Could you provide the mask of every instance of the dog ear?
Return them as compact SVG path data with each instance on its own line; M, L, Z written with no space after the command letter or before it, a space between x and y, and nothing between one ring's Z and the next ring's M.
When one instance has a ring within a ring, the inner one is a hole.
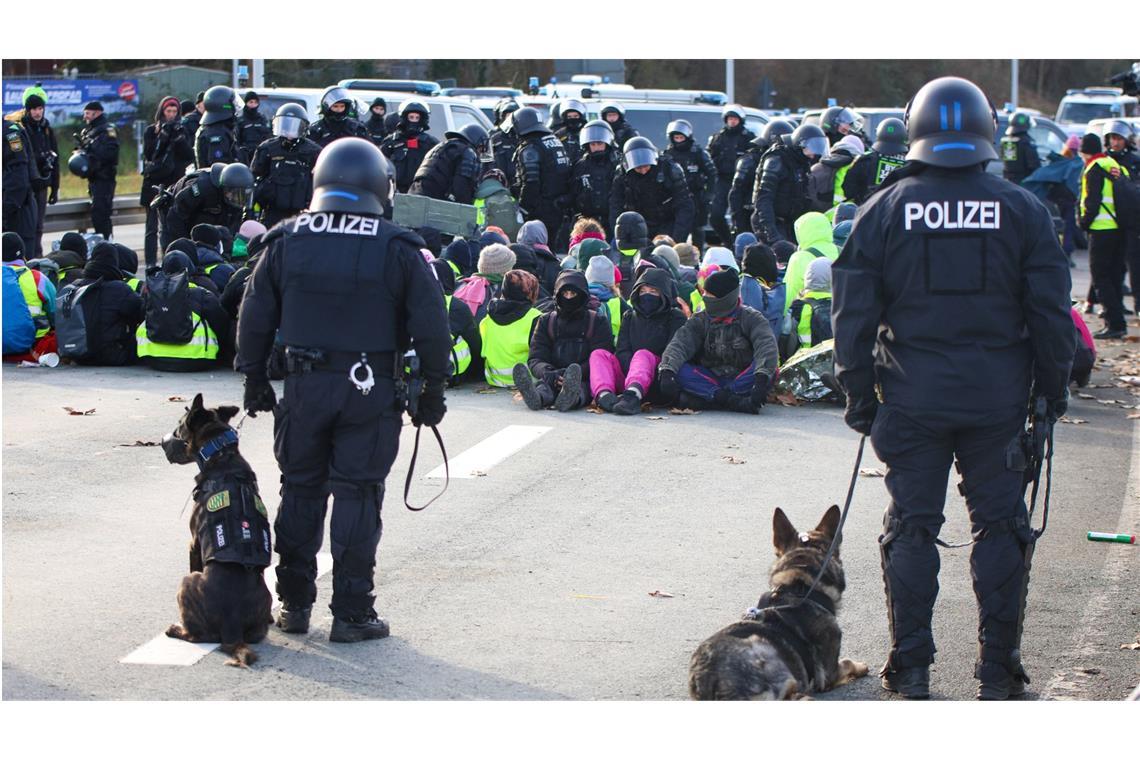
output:
M841 513L840 509L837 505L833 504L826 512L815 530L821 533L829 539L833 538L838 530Z
M800 543L798 533L781 508L776 508L773 517L773 541L778 557L795 547Z
M194 398L190 407L188 411L194 412L199 411L204 408L203 397L201 393L198 393Z
M235 416L240 412L240 408L236 406L231 406L227 405L218 407L215 411L222 423L227 424Z

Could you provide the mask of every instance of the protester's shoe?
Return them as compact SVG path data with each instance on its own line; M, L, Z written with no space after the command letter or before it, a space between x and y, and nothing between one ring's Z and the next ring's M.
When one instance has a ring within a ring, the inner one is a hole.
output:
M982 661L976 666L975 675L979 680L977 699L983 701L1001 701L1014 697L1019 697L1025 694L1025 685L1028 679L1023 670L1016 674L1011 674L1001 663Z
M312 606L300 608L290 608L287 606L283 606L279 613L276 623L277 627L286 633L307 633L309 626Z
M563 376L561 389L553 404L558 412L566 412L575 408L581 401L582 377L582 370L580 364L572 363L567 367Z
M388 623L377 616L373 610L361 615L346 619L338 617L334 617L329 637L331 642L352 643L372 639L388 638L390 631Z
M520 363L515 365L512 372L514 382L528 408L534 411L538 411L542 409L542 400L538 389L525 364Z
M929 668L925 666L915 666L894 671L885 669L880 673L882 688L888 691L897 693L907 699L916 700L924 700L929 698Z
M1123 339L1127 334L1127 329L1121 329L1115 330L1107 328L1093 334L1092 338L1100 340Z
M597 406L607 413L613 413L618 402L618 396L614 393L610 391L603 391L595 400Z
M618 415L627 416L639 414L641 410L642 397L634 390L626 389L617 401L613 411Z
M700 411L708 408L709 404L706 400L685 391L681 391L676 402L676 408L683 409L691 409L695 411Z
M724 404L724 408L730 411L748 414L759 414L759 410L752 402L750 397L733 394L731 394Z

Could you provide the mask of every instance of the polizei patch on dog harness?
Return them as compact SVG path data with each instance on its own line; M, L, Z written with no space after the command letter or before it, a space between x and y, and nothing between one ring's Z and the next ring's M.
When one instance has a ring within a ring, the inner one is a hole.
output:
M230 506L230 495L228 490L213 494L207 500L206 507L209 512L215 512Z
M267 512L254 484L239 481L213 493L200 503L204 506L203 518L199 523L198 534L203 566L211 561L239 564L249 567L268 567L271 563L271 536ZM215 481L207 485L217 488L222 482Z

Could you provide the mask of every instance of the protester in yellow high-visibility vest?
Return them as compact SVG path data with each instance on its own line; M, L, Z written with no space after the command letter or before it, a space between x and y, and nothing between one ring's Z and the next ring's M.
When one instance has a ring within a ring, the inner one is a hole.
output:
M1121 273L1125 270L1125 237L1117 222L1114 199L1113 173L1127 177L1127 173L1115 160L1103 153L1101 138L1095 134L1087 134L1081 139L1080 154L1086 165L1081 178L1078 218L1080 227L1089 233L1089 264L1098 299L1104 306L1105 327L1092 337L1099 339L1117 339L1125 337L1127 331L1124 315Z
M510 387L514 384L512 372L514 367L527 361L532 333L541 313L535 306L539 293L539 282L533 274L517 269L505 273L501 293L488 304L487 315L479 322L479 331L486 383L493 386Z

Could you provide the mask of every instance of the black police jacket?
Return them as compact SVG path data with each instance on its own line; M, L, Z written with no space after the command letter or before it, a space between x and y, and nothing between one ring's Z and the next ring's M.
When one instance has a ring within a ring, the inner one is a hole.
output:
M764 155L761 162L754 200L754 226L756 234L769 244L785 238L780 227L789 227L795 219L810 210L809 189L809 162L802 152L787 146L782 141ZM782 226L778 220L784 221Z
M610 124L614 135L614 144L619 152L623 149L626 142L630 139L639 136L639 132L622 117L615 123Z
M311 124L306 136L322 148L337 139L345 137L360 137L366 139L371 139L369 131L362 123L353 118L347 116L337 119L324 117L319 119Z
M496 127L489 133L489 140L494 161L495 167L501 171L507 179L507 186L512 188L515 184L514 155L518 146L518 141L513 132L507 133Z
M222 190L213 183L209 169L202 169L185 176L173 185L169 191L174 197L165 219L165 232L171 240L183 237L189 238L193 227L201 223L225 226L236 233L242 217L242 211L231 206L225 202Z
M15 122L4 122L3 154L3 174L2 181L4 221L8 223L9 215L25 205L34 191L34 185L38 182L39 178L26 134L20 124Z
M193 496L197 505L192 518L194 533L197 540L203 567L210 562L234 563L254 568L268 567L272 560L270 527L265 506L259 495L255 476L251 472L247 474L230 473L204 480L196 486Z
M291 140L281 137L271 137L260 144L254 153L250 168L255 178L254 199L260 206L285 211L298 211L307 207L312 197L312 171L322 147L306 138Z
M437 145L428 152L416 173L409 193L466 204L472 204L480 172L479 158L472 147L463 138L453 138Z
M516 151L514 159L517 187L515 194L528 219L534 219L568 206L572 166L561 141L551 133L533 133L523 137Z
M26 113L20 120L28 139L41 181L39 189L48 189L58 192L60 181L59 158L59 149L55 133L46 117L36 121L32 119Z
M682 169L666 156L662 156L646 175L641 175L635 171L619 172L614 179L610 196L609 229L615 229L617 217L625 211L636 211L642 215L647 223L649 239L659 234L665 234L679 241L686 240L690 233L694 216L694 204Z
M706 194L712 189L717 177L717 168L708 152L689 139L680 144L672 143L662 152L684 170L689 189L696 202L703 199Z
M893 174L862 208L856 225L833 268L833 318L837 377L849 396L849 407L873 405L878 384L884 402L911 409L961 412L972 420L984 420L995 411L1028 403L1031 386L1047 398L1060 399L1066 391L1075 342L1070 310L1070 271L1046 209L1032 194L984 171L981 165L958 170L942 169L913 163Z
M258 146L263 142L273 136L269 119L256 110L251 111L244 107L236 118L236 134L239 151L239 160L243 163L249 164Z
M105 115L101 115L84 127L78 137L78 143L87 156L90 164L89 180L115 180L119 159L119 144L115 127L107 120Z
M196 165L200 168L208 168L214 163L233 163L240 160L238 143L235 131L235 120L230 118L205 126L200 126L195 136L195 153Z
M555 136L561 141L568 157L572 165L578 161L582 154L582 147L580 143L579 135L582 125L580 125L576 128L572 128L566 124L554 131Z
M865 202L870 195L877 190L891 173L905 164L905 153L885 154L873 149L856 158L845 176L842 187L845 198L859 205Z
M757 169L763 150L753 145L737 161L728 197L728 204L734 220L741 219L747 219L753 209L753 202Z
M1019 185L1027 176L1040 167L1040 160L1034 141L1026 134L1012 136L1004 136L1000 142L1000 153L1003 163L1003 177Z
M448 376L451 341L442 290L419 250L424 242L417 235L375 216L327 212L307 212L279 223L265 235L265 247L248 279L239 314L236 369L249 375L263 375L276 334L284 344L333 352L401 353L414 346L428 382L444 382ZM376 378L391 378L392 367L373 367Z
M386 116L377 116L371 113L368 120L364 122L369 138L379 147L385 137L389 134L389 130L385 126L385 122Z
M143 180L140 195L140 205L148 206L157 193L152 187L156 185L167 187L183 176L187 167L194 163L194 152L190 136L186 131L183 120L177 120L159 125L151 125L143 133L143 155L144 161Z
M605 151L594 153L586 152L574 165L571 178L571 200L573 211L577 216L592 218L603 223L608 221L611 192L616 171L620 161L620 155L611 145Z
M382 151L393 163L396 173L396 187L399 192L407 193L425 157L440 142L426 131L409 132L399 127L382 141L380 147Z
M715 164L718 175L726 179L731 179L734 173L737 160L749 149L751 141L755 139L757 135L741 125L733 128L724 127L718 132L710 137L708 143L708 152Z

